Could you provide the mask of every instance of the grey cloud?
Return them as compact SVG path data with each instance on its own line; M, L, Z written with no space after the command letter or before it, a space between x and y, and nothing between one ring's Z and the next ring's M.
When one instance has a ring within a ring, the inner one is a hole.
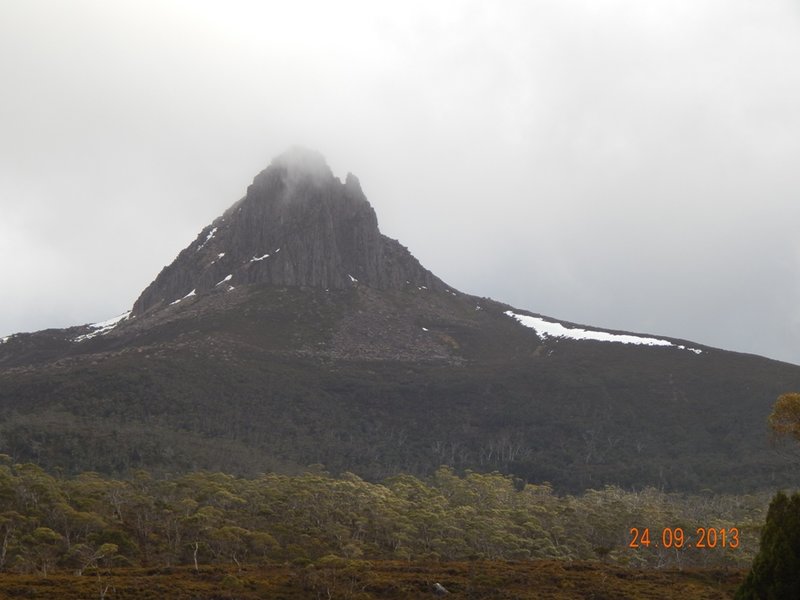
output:
M100 3L78 0L70 3L9 2L0 7L0 46L4 92L0 100L0 282L0 333L101 320L128 308L141 289L210 221L241 196L254 175L288 147L297 144L320 150L338 177L352 170L376 209L383 231L405 243L425 265L454 286L567 320L664 335L800 362L800 253L797 157L800 153L800 20L795 2L635 0L483 3L473 2L407 3L389 10L377 3L129 2Z

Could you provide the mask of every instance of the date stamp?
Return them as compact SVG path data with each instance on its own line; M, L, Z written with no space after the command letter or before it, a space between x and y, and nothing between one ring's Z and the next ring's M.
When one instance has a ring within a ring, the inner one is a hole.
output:
M726 548L735 549L739 547L739 528L717 528L697 527L693 535L687 535L681 527L662 528L660 538L656 537L651 540L650 528L641 528L631 527L630 532L631 539L628 547L636 549L655 547L680 549L685 548L711 549L720 548Z

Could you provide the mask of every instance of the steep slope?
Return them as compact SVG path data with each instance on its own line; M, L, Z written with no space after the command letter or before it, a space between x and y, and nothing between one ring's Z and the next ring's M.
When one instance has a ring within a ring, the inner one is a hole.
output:
M185 249L172 264L165 268L134 304L132 315L137 316L151 310L161 308L190 294L208 292L221 285L228 287L245 284L263 284L308 287L324 289L345 289L357 281L378 289L397 289L407 284L439 289L444 285L416 261L399 243L380 234L375 213L365 197L356 176L348 174L343 184L336 179L321 156L311 151L295 148L274 160L271 166L256 176L243 198L201 232L195 242Z
M405 470L422 475L445 463L461 469L498 470L572 490L612 483L630 486L658 485L667 489L743 491L797 481L793 464L768 445L764 421L777 394L800 387L800 367L677 340L576 326L454 290L421 266L403 246L379 233L375 213L352 175L341 184L318 154L294 149L258 175L243 198L199 234L138 298L130 314L102 324L11 336L0 347L0 452L70 471L89 469L123 473L138 466L160 471L212 468L247 473L269 470L295 471L315 462L375 479Z

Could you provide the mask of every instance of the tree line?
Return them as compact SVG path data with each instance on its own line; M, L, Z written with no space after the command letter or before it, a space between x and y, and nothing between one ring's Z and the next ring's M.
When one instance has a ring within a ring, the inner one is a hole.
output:
M139 470L126 479L113 479L90 471L69 477L48 473L34 464L12 464L7 458L0 468L0 571L47 573L57 568L80 572L92 567L227 564L239 565L279 561L312 562L331 557L423 561L478 559L526 560L530 559L599 560L634 566L749 566L758 548L758 536L769 498L765 496L676 495L650 488L630 492L611 486L577 495L557 495L549 484L532 485L504 474L466 472L463 476L444 466L427 479L401 474L373 484L349 473L333 478L318 465L299 475L264 474L253 478L239 478L222 473L196 472L179 476L158 478ZM739 530L738 548L664 548L659 543L663 529L682 528L689 537L699 527ZM648 547L630 548L632 528L649 528L654 543Z

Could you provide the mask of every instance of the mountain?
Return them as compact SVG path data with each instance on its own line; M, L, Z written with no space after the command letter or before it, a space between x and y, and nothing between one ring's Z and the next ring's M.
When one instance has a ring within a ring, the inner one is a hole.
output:
M162 473L205 468L247 474L263 471L296 472L316 463L333 472L351 471L374 480L402 472L426 474L445 463L458 469L497 470L572 491L613 483L634 488L652 484L669 490L749 491L798 481L791 459L769 444L765 420L777 395L800 388L800 367L751 355L729 352L681 340L576 325L459 292L425 269L404 246L380 233L376 216L354 175L338 180L318 153L296 148L276 158L249 186L245 196L204 229L141 294L127 314L99 324L13 335L0 342L0 452L67 472L93 469L118 475L139 467Z
M375 213L362 191L358 179L349 172L343 185L335 179L322 156L311 151L295 148L277 158L270 167L257 175L243 198L202 231L194 243L185 249L172 264L165 268L134 304L132 314L136 316L164 307L191 293L209 293L221 285L258 284L340 290L349 288L356 281L379 290L401 289L405 285L425 286L434 289L442 289L444 284L421 266L409 252L397 242L380 234Z

